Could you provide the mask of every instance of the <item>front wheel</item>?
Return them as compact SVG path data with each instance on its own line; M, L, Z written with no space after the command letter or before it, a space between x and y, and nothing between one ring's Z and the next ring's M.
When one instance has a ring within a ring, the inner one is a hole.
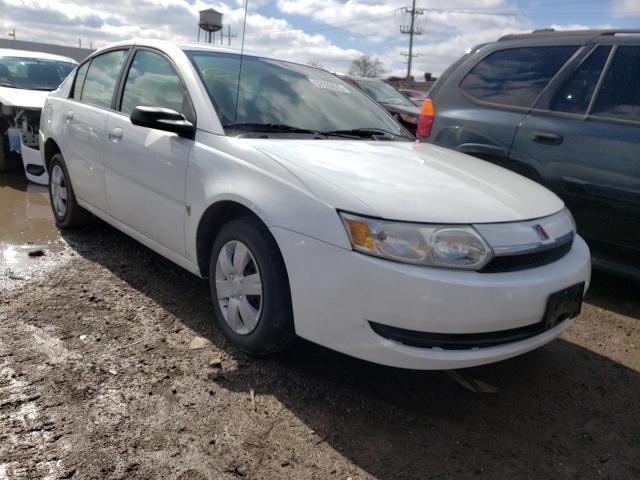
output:
M62 155L59 153L53 156L51 160L49 172L49 196L56 224L60 229L68 229L77 228L86 225L90 219L90 214L84 209L78 205L74 193Z
M266 227L256 219L249 217L243 217L231 221L223 226L216 239L211 252L209 274L215 321L228 339L236 346L249 354L260 355L270 354L287 349L292 343L295 337L289 286L285 265L275 241Z

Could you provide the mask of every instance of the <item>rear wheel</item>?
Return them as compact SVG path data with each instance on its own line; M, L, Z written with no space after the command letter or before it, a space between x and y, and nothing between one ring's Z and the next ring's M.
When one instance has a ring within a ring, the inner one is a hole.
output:
M62 155L59 153L53 156L51 160L49 172L49 192L50 200L56 224L59 228L66 229L78 228L87 224L90 219L90 214L77 203L65 164Z
M243 217L231 221L223 226L216 239L211 253L209 270L211 294L216 322L227 338L237 347L250 354L261 355L273 353L287 349L292 343L295 337L289 285L285 266L276 243L267 228L256 219L249 217Z

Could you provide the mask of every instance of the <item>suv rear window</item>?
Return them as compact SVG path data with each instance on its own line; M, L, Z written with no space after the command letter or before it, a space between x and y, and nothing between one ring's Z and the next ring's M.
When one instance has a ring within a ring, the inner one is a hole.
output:
M497 51L490 54L473 67L461 83L461 88L474 98L478 100L514 107L530 107L551 79L576 51L578 46L551 46L549 47L533 47L513 48Z

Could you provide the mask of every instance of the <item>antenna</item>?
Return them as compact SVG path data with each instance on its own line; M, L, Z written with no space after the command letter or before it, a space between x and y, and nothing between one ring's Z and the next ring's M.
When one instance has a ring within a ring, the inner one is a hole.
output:
M242 36L241 43L240 62L239 69L237 86L235 107L234 114L234 124L237 123L237 114L239 98L239 93L241 76L243 59L244 48L246 27L247 14L248 8L248 4L249 0L245 0L245 9L244 14Z

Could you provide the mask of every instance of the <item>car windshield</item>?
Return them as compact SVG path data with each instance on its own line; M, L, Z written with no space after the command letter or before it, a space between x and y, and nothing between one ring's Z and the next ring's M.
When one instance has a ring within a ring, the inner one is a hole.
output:
M240 135L249 132L261 132L267 137L280 134L291 136L309 135L341 137L359 139L373 138L386 140L411 139L410 135L381 108L352 86L332 74L316 68L287 62L248 56L243 57L240 71L240 55L217 52L192 51L187 53L203 82L225 130L229 135Z
M380 80L372 79L370 80L356 80L357 85L372 98L378 102L387 104L411 107L415 107L413 103L410 101L402 94L394 88Z
M0 56L0 86L20 89L39 90L51 91L57 88L60 84L75 67L74 63L47 60L25 57L20 57Z

